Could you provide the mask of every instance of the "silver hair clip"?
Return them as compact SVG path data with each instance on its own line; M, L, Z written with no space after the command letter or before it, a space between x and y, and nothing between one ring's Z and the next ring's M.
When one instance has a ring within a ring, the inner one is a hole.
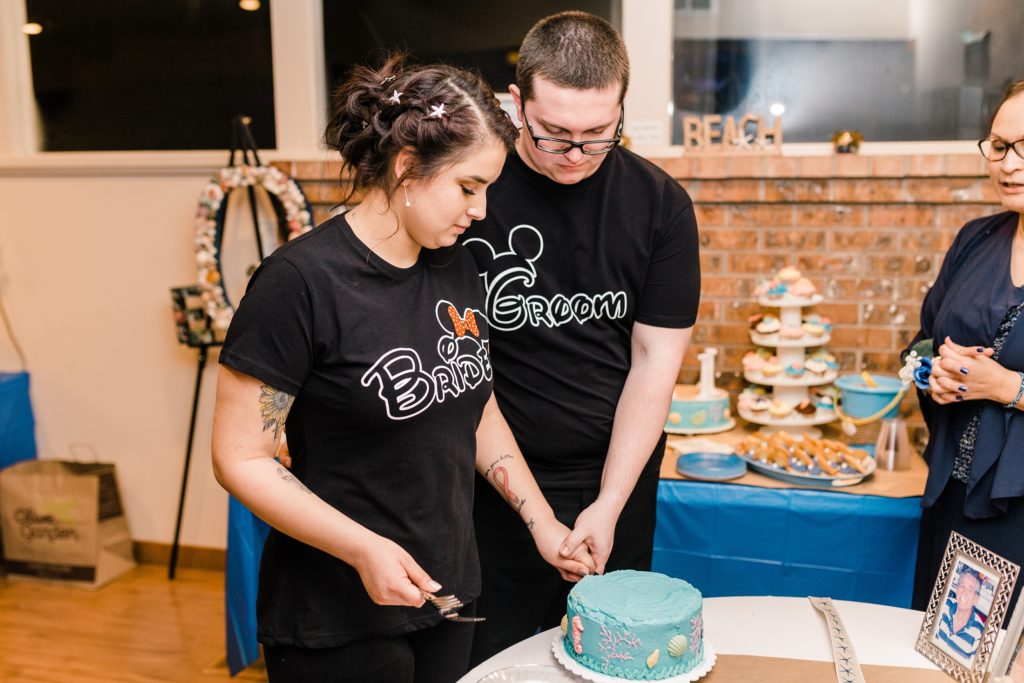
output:
M396 76L392 75L391 75L382 80L380 84L380 88L385 86L392 81L396 80Z
M400 104L400 97L403 93L393 89L393 95L387 100L395 105Z
M445 103L442 102L440 105L431 105L431 109L428 115L428 118L433 118L442 119L449 113L445 111Z

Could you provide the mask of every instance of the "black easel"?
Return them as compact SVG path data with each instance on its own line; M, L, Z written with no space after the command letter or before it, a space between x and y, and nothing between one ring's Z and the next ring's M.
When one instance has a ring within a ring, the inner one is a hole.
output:
M185 501L202 380L209 349L223 344L214 338L210 320L206 315L206 328L197 334L189 330L187 318L190 313L185 302L185 295L200 292L197 288L172 288L176 309L180 305L185 327L179 323L178 337L180 342L199 349L197 370L179 500L173 541L169 561L168 578L174 580L179 549L181 525ZM249 127L251 117L239 115L232 120L232 140L227 167L235 167L236 152L240 152L242 163L251 166L262 166L255 143ZM260 261L265 257L256 203L255 186L249 185L247 190ZM225 218L228 197L224 196L222 209ZM205 311L199 309L193 312L205 316ZM216 240L219 249L222 236L218 236Z

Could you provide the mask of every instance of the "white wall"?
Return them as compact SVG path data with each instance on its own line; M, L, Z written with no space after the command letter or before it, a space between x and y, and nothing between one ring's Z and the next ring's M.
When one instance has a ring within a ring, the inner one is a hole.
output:
M0 165L0 290L28 359L40 457L67 457L70 443L89 443L103 461L115 462L134 539L167 543L172 540L198 353L176 343L168 288L197 281L191 249L192 219L200 189L214 167L152 174L141 169L46 172ZM226 496L213 479L208 453L217 357L214 351L205 374L182 537L183 544L223 548L226 543ZM0 370L16 369L17 361L5 342L0 342Z

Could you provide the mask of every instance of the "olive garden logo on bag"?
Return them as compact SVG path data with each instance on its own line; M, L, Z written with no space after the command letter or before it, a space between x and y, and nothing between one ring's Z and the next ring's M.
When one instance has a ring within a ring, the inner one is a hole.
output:
M5 568L11 578L19 576L54 579L95 588L134 567L131 537L121 503L113 464L67 462L52 460L21 462L0 471L0 520Z

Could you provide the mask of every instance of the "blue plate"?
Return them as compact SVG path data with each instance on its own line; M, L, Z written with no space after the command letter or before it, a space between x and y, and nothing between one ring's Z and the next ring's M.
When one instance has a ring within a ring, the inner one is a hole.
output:
M727 454L708 452L694 452L680 455L677 459L676 468L677 472L691 479L710 481L726 481L743 476L747 470L747 463L741 458L735 454Z

